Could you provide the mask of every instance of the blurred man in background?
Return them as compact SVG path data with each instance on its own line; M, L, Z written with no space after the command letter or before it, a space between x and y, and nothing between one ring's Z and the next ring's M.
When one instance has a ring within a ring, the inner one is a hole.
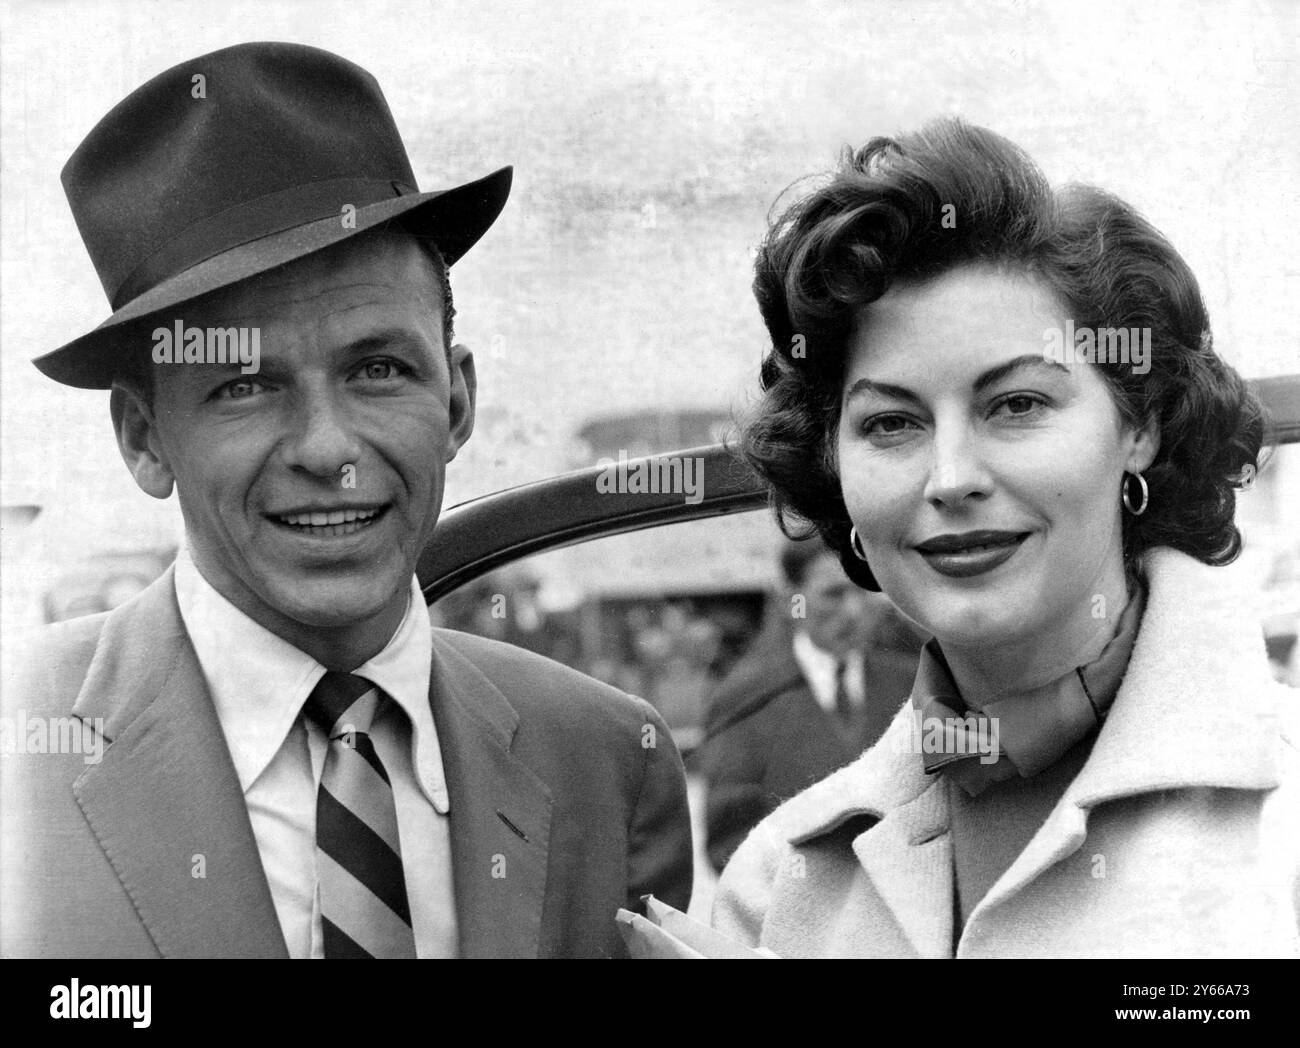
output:
M708 855L715 867L720 870L751 829L779 804L858 756L875 743L910 692L923 638L883 595L862 590L848 579L836 556L817 541L790 541L783 546L779 557L784 586L773 602L761 634L708 701L703 762L708 789L706 813Z

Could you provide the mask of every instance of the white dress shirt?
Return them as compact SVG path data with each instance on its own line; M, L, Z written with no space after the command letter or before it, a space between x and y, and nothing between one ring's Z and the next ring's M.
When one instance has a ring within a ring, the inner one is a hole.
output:
M315 832L317 793L329 744L323 731L300 714L304 703L326 671L320 663L254 621L218 593L202 576L186 550L176 560L175 583L180 611L213 700L244 793L252 827L289 954L293 958L324 957L316 862ZM392 782L417 957L455 957L458 950L448 815L449 805L439 745L429 701L432 649L428 611L414 577L407 610L394 635L378 654L352 672L371 681L392 699L372 725L371 738Z
M840 659L816 645L806 632L798 631L793 636L793 653L801 671L819 705L829 713L836 714L836 669ZM851 705L855 710L864 704L866 692L864 663L861 652L855 650L846 655L845 687Z

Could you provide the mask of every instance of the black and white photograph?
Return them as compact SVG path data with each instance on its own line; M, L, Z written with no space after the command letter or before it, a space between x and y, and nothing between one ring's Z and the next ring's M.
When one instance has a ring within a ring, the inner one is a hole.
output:
M1300 283L1300 4L1287 0L1230 3L1009 0L669 0L656 4L439 0L4 0L0 28L0 958L119 962L118 968L49 967L39 1015L147 1028L165 987L139 959L1083 959L1111 962L1093 1010L1111 1028L1161 1021L1249 1027L1269 1012L1252 974L1300 957L1300 344L1290 318ZM889 965L904 1000L923 1005L927 977ZM1190 978L1162 962L1216 962Z

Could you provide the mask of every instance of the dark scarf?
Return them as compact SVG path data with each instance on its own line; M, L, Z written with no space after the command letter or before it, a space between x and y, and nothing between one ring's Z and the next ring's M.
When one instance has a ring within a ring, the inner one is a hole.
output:
M973 797L993 783L1019 775L1027 779L1048 767L1102 724L1122 681L1138 630L1147 594L1142 580L1132 580L1127 604L1110 639L1084 653L1084 662L1041 686L1001 696L975 709L964 701L935 639L928 641L922 651L910 701L921 732L913 737L924 741L921 754L927 774L947 773ZM997 760L991 758L995 740Z

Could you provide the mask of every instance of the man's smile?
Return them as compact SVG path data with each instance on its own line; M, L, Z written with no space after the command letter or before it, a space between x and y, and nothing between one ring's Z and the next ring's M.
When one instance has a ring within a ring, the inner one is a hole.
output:
M352 535L372 527L388 513L389 504L377 505L349 506L314 506L291 509L285 512L264 514L268 520L290 533L313 538L329 538Z

